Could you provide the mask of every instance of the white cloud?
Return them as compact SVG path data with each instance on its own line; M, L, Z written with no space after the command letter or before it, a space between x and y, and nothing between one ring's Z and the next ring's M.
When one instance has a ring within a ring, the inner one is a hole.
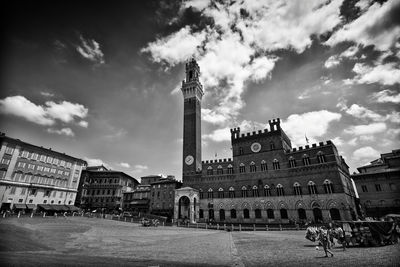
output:
M331 56L326 60L324 64L325 68L333 68L337 66L342 62L343 58L354 59L356 58L355 55L358 51L358 47L356 46L351 46L340 54Z
M44 125L48 126L55 125L58 120L64 123L73 123L76 118L82 119L86 117L88 113L88 109L80 104L64 101L57 103L52 101L48 101L43 105L38 105L25 98L24 96L11 96L0 100L0 113L22 117L29 121L40 125ZM83 127L87 127L88 123L85 121L81 121L77 124ZM62 131L52 129L48 132L56 133ZM64 130L61 134L71 135L72 131L69 133Z
M224 128L215 130L210 134L206 135L203 135L203 138L208 139L209 139L216 142L229 141L231 140L230 128L228 127Z
M396 92L391 90L386 89L372 94L370 99L379 103L400 103L400 92Z
M357 74L352 80L360 84L364 84L379 83L385 85L393 85L400 82L400 70L395 63L389 63L372 67L366 65L362 63L358 63L354 65L353 71Z
M87 116L88 110L87 108L80 104L75 104L67 101L63 101L59 103L56 103L52 101L49 101L45 103L47 107L46 106L46 111L48 115L52 118L61 120L62 122L69 123L73 121L75 117L81 118L85 118Z
M51 128L49 128L48 127L47 132L56 134L60 135L64 135L73 137L75 135L73 131L69 128L63 128L59 130Z
M354 58L355 55L358 51L358 47L356 46L352 46L350 47L341 53L340 56L341 58L345 57L346 58Z
M151 55L154 62L160 62L164 61L173 66L178 63L183 62L189 58L198 55L198 48L202 43L206 36L206 32L202 31L202 32L193 33L188 25L187 27L181 29L177 32L165 38L158 39L156 42L149 43L147 47L142 49L141 52L149 52Z
M353 155L354 159L358 160L363 159L374 159L379 157L380 155L380 153L376 150L373 148L369 146L367 146L358 149L353 152Z
M334 55L334 56L329 57L326 61L324 65L326 69L327 68L331 68L335 67L340 64L340 59L339 57Z
M204 10L210 3L210 1L208 0L191 0L183 2L183 4L185 8L192 7L198 10Z
M375 139L374 135L363 135L359 137L359 141L364 142L370 142L375 140Z
M144 165L137 164L139 165L135 165L132 171L135 172L142 172L148 169L148 166Z
M342 146L344 143L342 139L340 138L342 137L336 137L331 140L336 146Z
M294 114L290 115L287 119L282 122L282 127L288 135L295 146L299 146L305 144L305 134L311 142L318 142L321 137L326 134L329 127L332 122L341 120L341 114L332 112L325 110L321 110L299 114Z
M52 93L47 92L43 91L41 91L40 94L46 97L54 97L54 94Z
M123 162L119 163L119 167L120 166L124 168L130 168L130 164L128 163Z
M393 123L400 123L400 112L392 111L391 113L386 115L385 119Z
M93 158L89 158L85 157L84 160L87 161L89 167L90 166L100 166L102 165L109 169L110 169L110 166L102 160L100 159Z
M354 138L353 138L348 141L347 142L348 145L353 146L357 145L358 141L358 138L356 137Z
M88 122L86 121L82 121L84 120L78 122L79 127L80 126L86 128L88 127Z
M352 41L366 46L374 44L377 49L382 51L390 49L396 42L400 33L400 26L394 22L390 23L387 19L396 15L391 13L398 9L399 1L395 0L389 0L381 5L376 2L367 9L365 5L364 7L366 11L362 15L352 22L345 25L331 36L325 44L332 46L345 41Z
M80 37L81 44L76 46L76 50L78 51L81 56L89 60L98 64L103 64L105 63L104 59L104 55L100 48L100 44L93 39L85 39L81 34Z
M231 135L229 126L224 128L214 130L211 134L204 135L202 136L204 140L211 140L215 142L230 141L231 139ZM252 121L244 120L239 124L234 127L240 127L240 129L242 133L264 129L266 128L266 125L258 122Z
M49 117L44 107L33 103L24 97L22 96L12 96L0 100L0 112L4 114L8 114L20 117L22 117L31 122L42 125L53 125L55 122L53 118Z
M385 117L382 116L377 113L366 108L358 105L357 104L353 104L350 108L346 109L346 113L353 116L357 118L364 119L370 119L374 121L381 121L385 120Z
M206 96L212 95L218 104L206 113L215 115L218 119L213 119L206 115L206 120L214 123L221 122L223 127L234 121L245 104L242 97L248 81L258 82L269 77L278 59L272 52L282 49L292 49L301 54L312 42L312 35L318 35L330 31L340 23L340 7L342 0L324 1L313 0L301 2L295 1L256 1L216 2L192 0L183 2L182 9L191 7L202 12L202 16L209 18L214 22L199 31L198 26L187 26L174 33L150 43L140 51L150 53L153 61L164 63L171 66L184 62L190 57L195 55L201 68L202 74L201 78L205 89L213 92ZM172 93L179 91L175 88Z
M226 116L222 115L223 114L218 114L214 111L210 109L202 109L201 112L202 117L202 121L205 121L214 124L218 124L222 123L226 121Z
M344 133L348 134L357 135L370 135L383 132L387 129L386 124L383 122L376 122L378 123L373 123L365 125L361 125L351 126L345 129L344 132Z

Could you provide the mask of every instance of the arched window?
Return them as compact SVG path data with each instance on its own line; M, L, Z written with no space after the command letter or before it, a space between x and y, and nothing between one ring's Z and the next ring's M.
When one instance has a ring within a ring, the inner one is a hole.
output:
M270 144L270 149L273 150L275 149L275 145L274 142L271 141Z
M235 198L235 191L233 187L230 187L229 190L229 197L231 198Z
M227 168L228 175L229 174L233 174L233 167L230 163Z
M302 159L303 161L303 165L306 166L310 165L310 159L308 155L306 154L304 154Z
M204 213L203 209L200 209L199 212L199 217L200 219L204 218Z
M200 196L199 195L200 199L203 199L204 198L204 194L202 189L199 190L199 194Z
M276 159L274 159L273 162L273 169L276 170L280 169L280 165L278 160Z
M242 193L242 197L245 198L247 197L247 189L244 185L241 190Z
M302 194L302 192L300 184L297 182L295 182L293 186L295 196L296 195L301 196Z
M321 151L320 150L317 154L317 157L318 163L325 163L326 161L326 159L324 153Z
M214 210L213 209L209 209L209 219L215 220L214 219Z
M265 185L264 188L264 195L267 196L271 196L271 190L269 186L267 185Z
M239 147L239 155L243 155L244 153L243 148L241 147Z
M236 219L237 218L236 214L236 210L235 209L231 209L230 213L230 217L233 219Z
M267 171L267 164L265 160L262 160L261 163L261 171Z
M330 211L330 216L332 220L341 220L340 211L336 208L331 208Z
M289 164L290 168L292 168L296 167L296 160L292 157L290 157L289 160Z
M255 209L254 213L255 211L255 218L258 219L262 218L261 211L261 209Z
M330 194L334 193L333 187L333 183L329 180L327 178L324 182L324 189L326 194Z
M223 188L219 188L218 191L218 198L224 198L224 192Z
M219 174L219 175L223 174L223 169L221 165L220 164L217 168L217 174Z
M318 194L316 185L313 181L309 181L308 183L308 187L309 193L310 195L317 194Z
M277 196L284 196L284 189L282 185L280 184L279 183L276 187L277 191Z
M208 199L213 199L213 190L214 189L210 188L208 190Z
M219 217L220 221L224 221L225 219L225 210L224 209L220 209L219 212Z
M244 209L243 212L244 219L246 219L250 218L249 209Z
M252 189L253 197L259 197L259 193L258 188L255 184Z
M274 210L272 209L267 209L267 215L268 219L274 219Z
M245 165L242 163L240 163L239 168L239 173L244 173L245 171Z
M250 172L256 172L256 166L254 162L251 162L250 165Z
M213 169L210 165L207 169L207 175L213 175Z
M300 220L304 220L307 219L306 213L305 209L301 208L299 208L298 211L298 215Z
M288 219L288 214L286 209L283 208L281 209L280 210L281 219Z

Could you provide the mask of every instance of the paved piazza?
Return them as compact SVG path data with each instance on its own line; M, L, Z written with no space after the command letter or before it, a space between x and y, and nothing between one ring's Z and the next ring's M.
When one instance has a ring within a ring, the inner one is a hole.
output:
M331 258L323 258L324 254L321 250L317 251L314 244L304 238L304 231L244 232L230 232L211 230L170 227L145 228L136 224L91 218L71 217L67 218L13 218L0 220L0 235L2 240L0 244L0 259L3 266L53 266L57 265L104 266L124 265L129 266L297 266L340 266L344 265L353 266L400 266L399 245L367 248L353 247L344 252L339 248L333 249L335 256Z

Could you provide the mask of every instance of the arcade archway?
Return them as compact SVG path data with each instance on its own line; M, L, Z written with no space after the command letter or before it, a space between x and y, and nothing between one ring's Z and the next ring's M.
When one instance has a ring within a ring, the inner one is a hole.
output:
M178 212L178 218L181 219L190 219L190 201L189 197L185 196L183 196L179 198L178 205L179 205Z

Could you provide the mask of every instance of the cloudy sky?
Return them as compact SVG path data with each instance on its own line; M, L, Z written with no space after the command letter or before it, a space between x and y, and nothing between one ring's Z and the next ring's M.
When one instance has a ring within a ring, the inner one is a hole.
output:
M194 0L190 1L116 1L105 3L94 1L8 1L3 4L1 15L3 35L1 48L0 107L1 130L9 136L85 159L92 165L102 163L137 177L152 174L171 174L181 179L183 99L179 87L184 76L184 62L194 55L201 68L201 80L205 89L202 107L203 160L231 156L229 129L238 126L244 131L263 129L269 119L281 117L284 129L291 139L294 147L306 145L305 134L311 142L333 140L352 170L399 146L400 124L400 17L400 1L338 0L279 1L275 0L221 1Z

